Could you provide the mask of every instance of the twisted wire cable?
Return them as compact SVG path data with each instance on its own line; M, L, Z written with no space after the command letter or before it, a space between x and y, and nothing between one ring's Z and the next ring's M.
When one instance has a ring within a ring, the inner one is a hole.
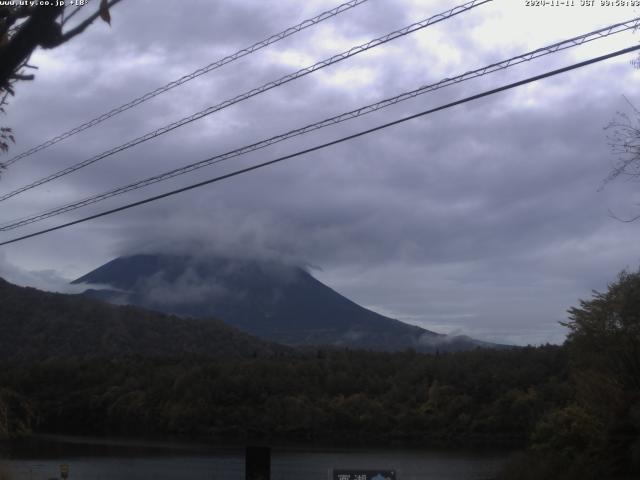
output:
M527 84L590 65L615 57L640 50L640 44L554 70L473 95L459 100L395 120L346 136L274 159L260 163L167 192L92 215L1 242L0 246L6 245L89 221L163 199L172 196L224 180L316 151L376 132L411 120L482 98Z
M319 62L309 67L304 68L241 94L155 130L144 135L61 170L10 192L0 195L0 201L4 201L21 193L39 186L88 166L108 157L152 139L238 103L277 87L369 50L401 37L435 24L476 7L492 1L493 0L473 0L463 5L457 6L445 12L397 30Z
M514 66L544 56L618 33L640 27L640 16L639 18L616 24L544 47L452 77L373 103L269 138L178 168L93 196L31 216L21 218L0 226L0 232L10 230L55 216L160 182L258 150L304 134L359 117L436 90Z
M259 50L284 39L307 28L334 17L370 0L351 0L334 8L286 29L265 39L214 62L167 84L147 93L84 123L25 151L3 163L6 167L22 159L32 155L72 136L143 103L176 87Z

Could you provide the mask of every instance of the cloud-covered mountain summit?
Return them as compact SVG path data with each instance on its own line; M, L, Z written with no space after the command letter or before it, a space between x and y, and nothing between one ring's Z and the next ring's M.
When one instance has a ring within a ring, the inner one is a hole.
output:
M386 317L364 308L341 295L316 279L305 269L275 260L230 258L217 256L199 257L180 255L139 254L117 258L74 281L74 284L102 285L100 289L92 288L86 291L86 295L116 303L132 304L150 309L182 316L201 318L213 317L218 318L244 331L262 338L291 345L327 345L390 350L413 348L424 351L469 349L482 344L465 336L450 337Z

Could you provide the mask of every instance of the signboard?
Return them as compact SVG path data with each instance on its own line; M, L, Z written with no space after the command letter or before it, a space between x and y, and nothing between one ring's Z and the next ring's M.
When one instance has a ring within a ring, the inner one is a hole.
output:
M349 470L333 469L333 480L396 480L396 474L395 470Z

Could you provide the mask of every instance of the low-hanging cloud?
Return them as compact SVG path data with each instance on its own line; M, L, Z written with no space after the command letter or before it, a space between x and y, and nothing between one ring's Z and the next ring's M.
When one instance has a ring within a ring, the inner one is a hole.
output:
M639 75L624 58L434 114L379 133L123 213L7 248L2 270L19 283L52 289L62 277L75 278L119 255L138 253L172 253L202 258L209 256L250 257L321 268L312 274L353 300L380 312L442 333L465 334L486 340L521 343L562 342L565 332L557 323L566 317L565 310L612 280L620 269L638 265L638 224L623 224L610 218L608 208L623 216L636 212L638 185L620 182L598 191L612 161L603 127L625 103L621 94L633 95ZM525 51L626 18L628 12L599 11L556 25L560 11L544 29L529 24L529 14L503 2L495 2L262 95L7 202L0 221L22 216L214 155ZM203 0L172 9L157 8L154 2L140 1L114 8L113 31L98 24L76 42L33 57L41 69L32 85L20 86L7 118L25 148L207 63L335 5L331 1L262 3L254 1L214 3ZM0 181L3 191L11 189L303 66L300 62L321 59L359 43L451 7L448 2L372 2L188 84L12 167ZM87 215L317 144L584 58L622 43L614 39L559 54L424 96L377 113L321 131L82 210ZM217 294L216 285L199 285L196 271L182 278L179 295L185 299ZM157 302L172 294L161 277L148 289Z

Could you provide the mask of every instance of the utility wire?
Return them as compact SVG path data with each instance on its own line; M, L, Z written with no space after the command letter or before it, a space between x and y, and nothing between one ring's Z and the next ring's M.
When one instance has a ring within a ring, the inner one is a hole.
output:
M68 204L33 215L13 220L0 225L0 231L7 231L89 205L193 171L208 166L264 148L291 138L362 116L429 92L478 77L547 55L620 32L637 28L640 23L640 17L626 22L616 24L541 48L453 77L442 80L363 107L275 136L178 168Z
M347 136L265 162L241 169L194 184L105 211L80 219L9 240L0 243L0 247L30 238L85 222L159 200L171 196L217 182L303 155L379 131L398 124L488 96L524 85L602 61L639 50L639 45L620 50L535 76L474 95L431 109L390 122Z
M445 12L397 30L319 62L311 66L284 76L277 80L272 81L216 105L212 106L118 146L45 177L25 186L0 196L0 201L4 201L25 191L29 190L53 180L69 174L105 158L152 139L235 104L312 73L326 67L386 43L452 17L481 5L491 2L493 0L472 0L471 2L455 7Z
M286 29L265 39L214 62L180 78L145 94L86 122L70 130L48 140L8 160L3 165L7 166L55 144L145 102L176 87L223 66L297 33L307 28L334 17L341 13L364 3L369 0L351 0L334 8ZM81 7L77 7L66 20L79 11Z

